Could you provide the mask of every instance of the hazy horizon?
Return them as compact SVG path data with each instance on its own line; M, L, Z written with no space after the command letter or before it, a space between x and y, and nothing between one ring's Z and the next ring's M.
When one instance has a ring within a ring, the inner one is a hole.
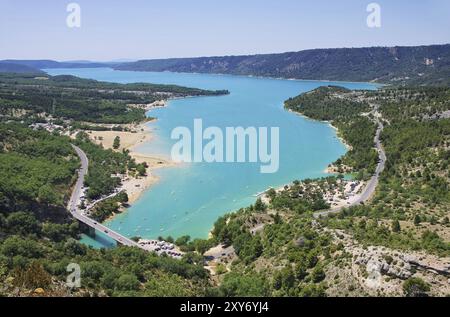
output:
M340 2L328 0L318 0L313 3L300 0L284 0L276 2L251 0L243 1L232 0L221 6L205 0L195 0L188 2L179 0L163 1L153 1L135 0L133 4L122 2L111 3L104 0L92 1L82 0L74 1L57 1L45 0L30 3L24 0L0 0L0 59L48 59L62 61L75 61L84 60L97 61L134 60L191 57L245 55L278 53L327 48L387 46L408 46L446 44L450 43L450 21L448 17L450 2L446 0L413 1L359 0ZM373 2L379 4L381 11L381 28L370 28L367 24L367 5ZM67 5L71 2L79 4L81 11L81 24L79 28L70 28L67 24Z
M445 43L409 45L401 46L402 45L384 46L378 46L344 47L338 47L316 48L306 49L294 51L272 52L263 53L245 54L240 54L206 55L189 56L171 57L149 58L140 58L136 59L120 58L109 60L103 60L87 59L81 60L63 59L41 58L20 59L18 58L5 58L0 60L12 60L10 61L19 60L49 60L58 62L75 63L115 63L121 63L138 61L143 60L174 59L193 58L214 57L218 57L256 55L280 54L287 53L305 51L309 50L324 49L335 49L358 48L387 47L406 47L429 46L450 45L450 41L449 43Z

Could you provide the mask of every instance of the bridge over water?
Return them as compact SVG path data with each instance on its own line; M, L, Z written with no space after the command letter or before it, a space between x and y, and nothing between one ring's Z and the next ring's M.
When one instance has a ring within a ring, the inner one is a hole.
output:
M68 205L68 209L74 218L78 220L81 223L89 228L91 235L95 235L95 231L101 232L117 242L119 244L128 246L137 247L145 250L145 248L134 241L114 231L92 219L82 213L79 207L81 200L82 191L85 177L87 174L89 166L89 162L87 157L85 153L78 146L72 145L74 149L79 157L81 162L81 167L78 171L78 178L73 191Z

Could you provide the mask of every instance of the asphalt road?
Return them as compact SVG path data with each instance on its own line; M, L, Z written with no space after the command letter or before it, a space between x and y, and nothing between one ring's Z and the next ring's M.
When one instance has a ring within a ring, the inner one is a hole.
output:
M374 140L375 145L379 155L379 161L375 173L371 178L359 196L358 199L349 205L341 207L333 208L329 210L314 213L315 218L325 217L331 214L339 213L342 209L347 208L354 206L359 205L369 200L374 194L379 181L379 177L385 168L385 164L387 159L386 154L382 146L380 139L381 132L383 131L384 127L381 121L377 117L376 121L378 126ZM377 107L375 106L374 114L377 114Z
M68 208L73 217L90 227L106 235L122 245L138 247L143 249L139 244L132 240L125 237L101 224L90 218L82 214L81 210L78 207L81 201L81 196L85 177L87 174L89 166L89 162L86 155L78 146L72 145L74 149L79 157L81 162L81 167L78 172L78 179L69 201Z

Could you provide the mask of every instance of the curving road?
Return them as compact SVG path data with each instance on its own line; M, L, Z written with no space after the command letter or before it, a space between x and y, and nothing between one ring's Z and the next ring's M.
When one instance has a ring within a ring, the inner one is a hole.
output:
M123 245L137 247L144 249L139 244L132 240L123 236L92 219L84 215L78 207L81 201L80 197L82 193L84 182L85 176L87 175L89 164L88 159L86 155L78 146L72 145L74 149L79 157L81 162L81 167L78 172L78 179L75 186L68 204L68 209L74 218L85 224L90 227L106 235L114 240L118 243Z
M385 168L385 164L387 159L386 154L382 146L380 139L381 132L383 131L384 127L383 123L379 119L380 115L378 112L378 108L375 104L373 113L375 116L378 126L374 140L375 145L379 156L379 161L374 174L369 181L359 196L354 202L349 205L335 208L328 210L314 213L315 218L325 217L331 214L339 213L342 209L347 208L354 206L359 205L369 200L374 194L379 181L379 177Z

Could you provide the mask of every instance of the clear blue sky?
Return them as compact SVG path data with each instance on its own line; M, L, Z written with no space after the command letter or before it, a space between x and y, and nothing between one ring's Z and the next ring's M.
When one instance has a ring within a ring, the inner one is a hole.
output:
M246 54L293 51L314 48L439 44L450 43L450 0L248 0L130 0L126 1L112 0L37 0L0 0L0 59L11 58L21 59L94 60L133 59ZM371 29L366 26L366 5L372 2L380 3L382 10L382 28ZM82 7L81 28L72 30L66 26L66 5L71 2L77 2Z

